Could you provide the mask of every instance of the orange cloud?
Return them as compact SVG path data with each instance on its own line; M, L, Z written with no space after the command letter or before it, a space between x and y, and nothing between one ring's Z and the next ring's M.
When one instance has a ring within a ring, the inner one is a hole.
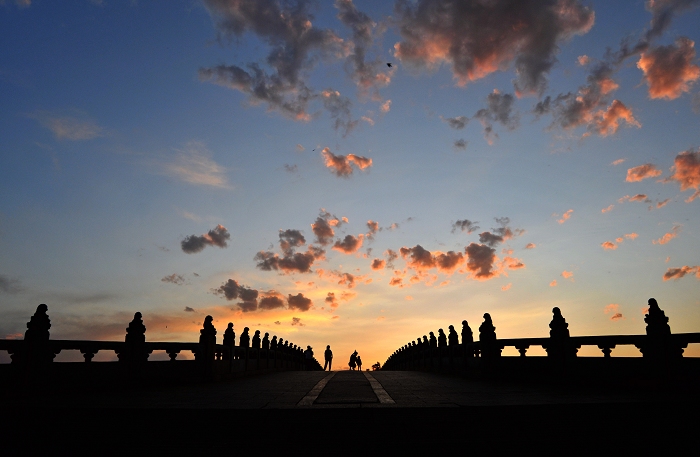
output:
M361 234L356 237L352 235L346 235L343 240L337 240L331 249L347 254L352 254L356 252L361 248L363 241L364 235Z
M562 272L561 275L563 277L566 279L573 277L574 273L569 271L566 271L566 270Z
M558 281L554 280L549 283L550 288L551 287L555 287L557 286L557 282Z
M644 180L644 179L656 177L662 174L662 171L654 165L650 163L642 165L628 169L627 173L626 182L636 182Z
M630 202L641 202L650 203L651 201L646 194L637 194L633 196L626 195L618 200L619 203L624 203L625 201Z
M405 295L405 300L409 301L413 300L413 297L409 295L407 295L406 297Z
M686 37L679 37L674 44L650 48L642 54L636 66L643 71L645 79L649 87L649 96L653 99L662 98L670 100L680 97L682 93L690 91L690 85L700 78L700 67L693 64L695 57L694 42Z
M564 213L561 218L557 222L560 224L562 224L568 220L574 212L573 209L570 209Z
M578 65L584 66L586 65L590 62L590 58L586 55L582 55L577 58Z
M332 170L334 174L339 177L349 177L353 172L352 164L358 168L358 169L363 170L372 166L372 159L352 154L344 155L334 155L327 146L321 152L324 159L326 167Z
M525 249L532 249L536 248L536 244L532 243L528 243L525 247Z
M619 319L624 319L623 315L619 312L619 304L609 304L604 307L604 313L607 314L611 314L611 315L610 319L614 321L621 320Z
M607 207L608 208L604 208L600 211L603 213L606 213L610 211L614 208L614 205L612 204Z
M339 303L336 297L334 292L328 292L326 297L323 301L332 309L336 309L339 305Z
M506 291L510 289L512 287L512 283L509 283L501 287L501 289L502 291Z
M700 279L700 266L683 266L676 268L668 268L663 277L663 281L667 281L672 279L677 280L689 274L695 274L698 279Z
M620 159L618 159L612 162L611 165L615 166L621 164L625 162L627 160L624 158Z
M681 229L681 225L674 225L671 230L671 231L665 234L660 238L651 242L654 244L658 244L662 245L667 243L669 242L676 237L677 237Z
M696 189L695 193L684 201L691 202L695 199L700 196L700 147L697 151L687 150L677 155L674 160L674 165L672 168L673 174L663 182L676 181L680 184L680 190L683 191L690 189Z
M606 250L613 250L617 249L618 246L612 242L611 241L607 241L605 242L604 242L600 245Z
M634 118L632 110L624 105L620 100L613 100L612 104L605 110L600 110L594 115L592 128L595 132L602 136L608 136L616 133L619 128L619 123L621 119L628 125L640 128L641 124Z
M354 288L357 282L366 282L366 276L362 275L354 275L350 273L342 272L335 270L329 270L317 269L316 272L319 278L328 280L337 284L346 286L349 289Z
M385 260L376 258L372 261L371 268L373 270L381 270L385 268L386 262Z

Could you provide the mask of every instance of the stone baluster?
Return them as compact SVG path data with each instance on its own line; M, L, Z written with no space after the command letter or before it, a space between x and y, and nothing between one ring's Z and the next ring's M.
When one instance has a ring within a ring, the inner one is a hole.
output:
M233 360L235 355L234 353L235 349L235 337L234 324L229 321L227 328L224 332L222 345L227 349L224 353L224 360Z
M46 304L39 304L35 313L27 324L22 350L13 357L13 363L18 361L23 364L30 370L36 370L41 368L52 362L56 354L52 350L49 342L51 325L50 320L47 314L48 308ZM19 359L16 355L20 355Z

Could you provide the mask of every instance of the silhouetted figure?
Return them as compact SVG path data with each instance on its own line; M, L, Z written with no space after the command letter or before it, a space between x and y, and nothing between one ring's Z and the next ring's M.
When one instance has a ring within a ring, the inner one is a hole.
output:
M548 356L557 359L561 359L567 357L576 357L577 348L572 347L569 340L570 336L568 325L563 317L560 308L556 307L552 309L553 317L549 325L550 329L550 341L548 346L546 349Z
M256 330L254 335L252 339L252 348L255 349L260 349L261 341L260 334L260 330Z
M469 344L473 343L473 333L471 329L466 320L462 320L462 329L461 334L462 340L462 344Z
M356 362L358 370L358 371L362 371L362 361L360 355L358 354L356 358Z
M387 63L387 65L390 69L392 67L392 63Z
M430 337L429 340L429 345L431 349L436 349L437 347L437 340L434 334L434 332L429 332Z
M437 341L438 347L443 348L447 346L447 339L443 329L439 329L438 332L438 339Z
M646 329L647 339L643 345L642 350L643 356L660 361L664 359L682 357L683 352L683 348L673 346L671 339L671 330L668 323L669 318L665 316L665 312L659 308L657 301L653 298L648 299L649 311L645 316L644 320L647 325Z
M479 328L479 339L483 358L487 358L499 357L501 352L500 348L497 347L497 339L495 331L495 327L492 322L489 312L483 315L484 321Z
M426 335L424 335L422 345L423 343L423 349L428 349L430 346L430 344Z
M327 347L324 353L324 357L325 361L324 366L324 372L328 367L328 371L332 371L332 364L333 354L331 350L330 345L327 345Z
M305 367L306 371L310 371L312 370L313 358L313 351L311 346L309 345L302 355L304 355L305 363Z
M283 338L279 338L278 344L276 349L281 352L283 351L284 347L284 342Z
M349 366L351 370L355 370L357 363L357 351L354 351L350 357L349 364Z
M448 342L450 347L457 346L459 345L459 336L455 330L453 325L451 325L447 328L449 329L448 336Z
M197 353L195 353L195 359L202 363L204 367L204 371L205 375L212 375L211 371L215 357L216 336L217 332L213 324L213 316L207 315L203 323L203 327L200 331L199 346Z
M278 340L277 342L277 337L275 334L272 338L272 339L270 342L270 350L277 350Z
M46 304L39 304L35 313L26 325L27 329L25 333L23 353L21 359L26 364L35 366L44 364L53 361L55 356L50 348L49 343L51 323L47 314L48 308Z
M240 341L239 343L240 347L245 348L249 348L250 344L249 328L245 327L240 337Z
M223 335L223 340L222 344L228 348L228 352L224 351L224 360L231 360L234 354L235 340L235 333L233 328L234 324L229 322L227 327Z
M269 333L266 332L262 340L261 345L262 349L267 350L271 349L270 348L270 346Z
M143 322L141 312L136 312L132 321L131 321L126 329L125 341L126 345L125 357L120 357L120 360L128 361L131 363L139 363L146 362L148 358L148 354L145 349L145 336L146 328Z

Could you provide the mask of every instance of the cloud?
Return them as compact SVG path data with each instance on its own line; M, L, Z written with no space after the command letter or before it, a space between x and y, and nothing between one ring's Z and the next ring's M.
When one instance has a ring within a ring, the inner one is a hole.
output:
M536 248L536 244L532 243L528 243L525 247L525 249L532 249Z
M566 279L573 277L574 273L569 271L566 271L566 270L562 272L561 275L563 277Z
M281 325L281 322L278 320L279 321L275 321L274 324L277 325Z
M181 241L181 247L184 252L189 254L201 252L206 246L216 246L220 248L227 248L227 242L230 238L230 234L226 228L220 224L213 229L208 231L208 233L199 236L195 235L190 235Z
M316 55L328 55L340 52L342 41L332 30L315 28L312 23L313 17L309 11L312 2L301 0L289 2L281 2L274 0L242 0L234 2L223 0L203 0L221 36L239 38L246 33L254 34L271 48L266 60L267 66L273 70L269 73L256 63L248 63L245 69L237 65L220 65L199 70L199 78L248 94L251 105L266 104L269 110L278 112L292 119L307 121L311 119L308 110L308 103L317 96L307 85L304 79L304 72L314 66Z
M94 139L105 135L104 129L92 120L79 113L75 116L65 116L44 111L38 111L29 115L29 117L35 119L44 127L50 130L58 140L65 140L78 141Z
M497 272L494 271L494 264L496 260L495 249L482 244L471 243L464 249L468 259L466 268L476 280L487 280L497 276Z
M540 93L546 85L546 76L554 64L560 43L577 34L584 34L592 27L595 13L575 0L563 0L556 2L523 2L516 0L497 0L486 2L475 0L419 0L415 2L399 0L395 7L399 30L402 40L394 46L396 55L404 63L420 68L434 68L443 63L448 63L459 86L484 77L498 70L503 70L513 65L516 72L515 88L519 94Z
M262 292L258 305L259 309L268 310L283 308L285 307L285 302L284 297L281 293L271 290L266 292Z
M690 9L700 4L699 0L654 0L646 3L646 7L653 15L650 28L647 32L645 38L647 40L660 36L670 25L674 15Z
M608 136L616 133L619 128L620 121L624 121L629 126L634 126L640 129L641 125L634 117L632 110L618 100L614 100L607 110L600 110L594 115L591 127L594 132L602 136Z
M238 282L230 278L229 280L216 289L212 289L212 292L216 295L222 296L229 301L238 299L242 300L236 305L244 312L248 312L255 311L258 307L257 299L259 294L257 290L248 288L238 284Z
M659 244L661 245L666 244L676 237L677 237L680 232L681 228L681 225L674 225L671 230L671 231L665 234L660 238L651 242L654 244Z
M700 147L697 151L687 150L677 155L674 160L674 165L671 169L673 174L663 181L666 182L675 181L679 183L681 192L690 189L694 189L697 191L684 201L691 202L700 195Z
M604 313L607 314L611 314L611 315L610 319L614 321L621 320L619 319L624 319L623 315L619 312L619 304L609 304L604 307Z
M614 166L619 165L625 162L627 160L624 158L620 159L618 159L612 162L610 165Z
M316 241L323 246L327 245L333 242L334 234L333 226L337 225L337 221L334 225L330 222L339 220L329 213L322 209L321 210L319 216L313 224L311 224L312 230L316 237Z
M327 147L322 150L322 155L324 158L326 167L330 169L339 177L349 177L353 172L352 164L362 171L372 166L372 159L352 154L345 155L336 155L332 153L328 147Z
M631 196L627 195L619 199L618 200L619 203L630 202L637 202L650 203L651 201L646 194L637 194L633 196Z
M328 292L328 293L324 301L331 309L336 309L339 305L339 303L336 297L334 292Z
M558 223L561 224L565 223L570 218L574 211L572 210L574 209L569 209L562 215L561 219L557 220Z
M645 79L649 87L649 96L653 99L662 98L670 100L680 97L682 93L690 91L690 85L700 78L700 67L693 64L695 57L694 42L686 37L679 37L673 45L652 47L642 53L636 66L643 71Z
M512 287L512 283L509 283L501 287L501 289L502 291L506 291L510 289Z
M307 325L301 322L301 318L293 317L292 320L291 325L294 326L304 326Z
M0 291L5 293L12 294L19 293L24 289L20 286L20 282L18 280L9 278L3 275L0 275Z
M316 272L320 278L328 279L333 282L337 284L346 286L349 289L354 288L357 282L368 281L365 276L361 275L354 275L350 273L338 271L339 270L329 270L317 269Z
M700 266L682 266L675 268L668 268L663 277L663 281L667 281L672 279L677 280L687 275L691 274L695 274L698 279L700 279Z
M294 248L302 246L306 243L306 241L302 233L298 230L290 229L285 230L279 230L279 241L281 250L286 253L291 252Z
M373 240L376 233L382 229L379 226L378 222L372 220L368 220L366 224L366 225L368 229L368 233L364 236L369 240Z
M582 55L577 58L577 62L580 66L584 66L588 64L590 62L590 58L586 55Z
M374 98L379 98L378 89L389 85L394 69L384 69L384 63L377 58L368 62L367 53L374 40L374 30L377 25L367 14L358 10L351 0L336 0L335 5L338 10L338 19L352 31L352 42L347 44L352 46L352 52L348 55L345 68L362 93L366 93L370 90L374 92Z
M384 269L386 265L386 261L382 259L376 258L372 261L371 265L371 269L374 270L380 270Z
M188 306L187 305L184 309L184 312L196 312L196 310Z
M161 279L162 282L170 283L178 285L180 285L184 284L185 280L184 276L182 275L177 274L173 273L173 274L166 276Z
M470 119L465 116L459 116L451 118L445 118L440 115L440 119L444 122L450 127L454 129L463 129L467 124Z
M455 233L458 229L462 231L466 231L468 235L479 229L478 222L473 222L467 219L462 220L457 220L453 225L452 223L452 228L451 233Z
M161 165L163 173L170 176L191 184L208 186L226 189L230 188L226 175L226 169L211 159L211 153L202 142L193 141L186 144L184 149L176 150L177 154L174 159Z
M307 251L302 253L290 251L286 252L282 258L274 252L266 251L260 251L255 255L256 267L264 271L280 271L286 274L290 274L295 272L302 273L307 273L311 272L311 268L316 260L322 260L325 256L325 250L310 245Z
M308 311L312 306L312 300L306 297L305 298L301 292L296 295L288 294L287 302L289 309L294 309L299 311L304 312Z
M457 139L459 140L455 140L453 146L457 149L459 149L466 150L468 142L466 140L462 139Z
M656 204L656 208L658 209L661 208L665 206L670 202L670 198L668 198L662 201L658 201Z
M606 213L610 211L614 208L614 205L612 204L607 207L602 209L601 212L602 213Z
M352 254L356 252L361 248L363 241L364 235L361 234L356 237L352 235L346 235L343 240L337 240L331 249L336 250L345 254Z
M612 242L611 241L607 241L601 244L601 246L606 250L613 250L617 249L618 246Z
M383 113L388 113L390 110L392 102L391 100L387 100L381 104L380 107L380 111Z
M437 253L434 255L437 268L439 272L446 274L451 275L455 270L461 266L464 260L464 255L460 252L449 251L446 253Z
M300 144L296 144L295 148L297 152L301 152L305 151L305 147L304 146Z
M351 110L352 103L349 98L341 95L339 91L330 89L326 89L320 93L323 104L331 117L334 121L333 126L335 130L342 131L342 136L345 137L358 125L359 121L352 119Z
M390 249L387 249L384 254L386 259L386 267L389 268L394 268L393 261L397 259L398 258L398 254L394 251Z
M550 287L555 287L557 286L557 282L556 280L552 280L549 284Z
M642 165L628 169L627 172L626 182L636 182L644 180L644 179L656 177L662 174L662 171L653 164L649 163Z
M519 115L513 112L514 97L510 94L502 94L497 90L495 90L487 96L487 107L477 111L474 117L480 121L484 130L484 135L489 145L492 144L494 139L498 139L498 135L493 130L493 123L498 122L510 130L516 129L519 124Z
M284 164L284 170L290 173L294 173L298 171L298 167L295 163L294 165Z

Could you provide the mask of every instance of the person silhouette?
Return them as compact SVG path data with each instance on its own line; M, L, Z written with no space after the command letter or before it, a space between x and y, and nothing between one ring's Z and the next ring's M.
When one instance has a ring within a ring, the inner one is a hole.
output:
M262 340L261 345L262 349L267 350L271 349L270 348L270 346L269 333L266 332Z
M349 366L351 370L355 370L357 363L357 351L354 351L352 355L350 356L349 365Z
M312 367L313 359L313 351L311 346L307 344L307 349L304 351L305 367L307 371L311 371Z
M249 329L248 327L245 327L240 337L240 347L247 348L250 346L250 342Z
M439 329L438 332L438 347L443 348L447 346L447 339L443 329Z
M437 340L434 334L434 332L429 332L430 337L429 340L429 345L431 349L436 349L437 347Z
M331 350L330 345L327 345L327 347L324 353L325 364L324 365L324 372L328 367L328 371L332 371L332 367L331 369L332 364L333 354Z
M252 348L255 349L260 349L261 341L260 334L260 330L256 330L252 339Z
M356 357L356 362L358 370L358 371L362 371L362 361L360 356L359 353Z
M449 325L449 329L448 338L449 346L458 346L459 344L459 337L453 325Z

